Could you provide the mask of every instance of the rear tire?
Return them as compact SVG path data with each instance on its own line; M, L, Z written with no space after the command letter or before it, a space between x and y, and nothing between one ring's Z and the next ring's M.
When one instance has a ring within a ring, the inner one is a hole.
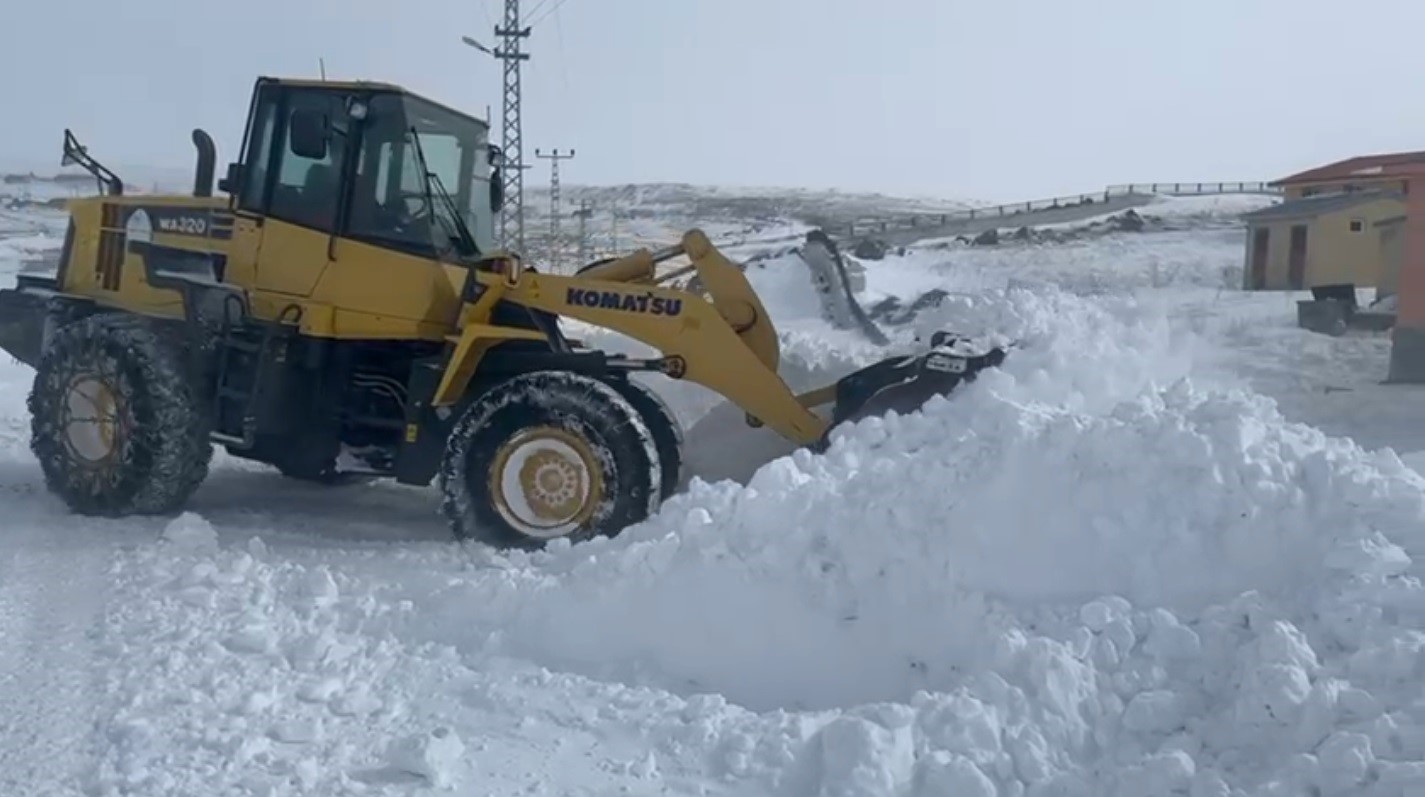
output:
M31 449L41 465L48 488L78 514L110 517L176 513L206 477L212 454L205 408L185 371L182 347L153 323L137 316L97 315L77 321L58 329L39 363L28 404L31 415Z
M467 407L450 434L440 473L443 511L457 539L476 540L498 548L540 549L551 539L586 540L600 535L611 536L648 517L660 504L661 472L657 443L639 411L616 389L599 380L569 371L539 371L514 377L491 388Z

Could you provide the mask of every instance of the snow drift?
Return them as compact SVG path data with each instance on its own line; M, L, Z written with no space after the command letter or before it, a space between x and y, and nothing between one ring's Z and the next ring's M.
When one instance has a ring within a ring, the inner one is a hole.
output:
M700 482L623 536L530 555L433 544L370 545L269 535L267 515L216 500L150 535L156 541L111 552L109 610L95 638L106 712L93 793L368 793L451 786L458 793L701 793L835 797L1345 796L1396 797L1425 793L1425 704L1417 687L1425 667L1425 594L1416 560L1425 548L1425 479L1397 459L1286 421L1269 400L1239 389L1194 326L1171 323L1157 302L1003 286L1007 273L940 274L890 257L867 275L874 288L896 291L923 280L977 292L953 295L898 338L941 328L997 332L1021 343L1002 368L911 416L868 420L842 431L825 457L798 453L765 465L743 485ZM790 369L803 379L850 367L884 352L841 347L808 306L777 316ZM708 406L679 384L667 393L682 418L696 420ZM50 518L33 481L12 498L21 516ZM1194 256L1189 265L1206 278L1218 258ZM373 505L365 495L344 508L353 519ZM146 520L97 525L137 534ZM795 283L787 272L758 278Z
M962 303L944 312L1012 332L1027 345L1004 368L911 416L869 420L845 431L825 457L797 453L763 467L747 485L697 483L654 518L614 539L501 560L500 571L453 585L440 604L457 607L423 628L433 639L458 640L467 652L492 650L600 679L651 685L685 695L713 693L752 710L829 711L781 776L824 793L885 794L914 782L922 793L1019 794L1226 794L1225 784L1348 793L1369 784L1425 783L1425 770L1405 763L1425 756L1415 712L1383 713L1417 668L1425 594L1411 572L1425 526L1425 482L1391 453L1375 454L1284 420L1268 400L1239 391L1203 388L1190 381L1192 342L1130 304L1018 290Z

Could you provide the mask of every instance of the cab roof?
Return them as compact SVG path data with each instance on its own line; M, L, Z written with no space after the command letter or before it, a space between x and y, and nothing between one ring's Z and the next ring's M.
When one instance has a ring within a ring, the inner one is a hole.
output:
M290 78L270 76L263 76L258 80L285 86L324 88L336 90L382 90L410 94L414 93L398 85L373 81L348 81L301 78Z
M302 88L317 88L338 91L373 91L397 93L430 103L452 113L468 118L488 127L489 121L476 116L395 84L377 81L347 81L304 78L290 78L274 76L260 76L257 82Z

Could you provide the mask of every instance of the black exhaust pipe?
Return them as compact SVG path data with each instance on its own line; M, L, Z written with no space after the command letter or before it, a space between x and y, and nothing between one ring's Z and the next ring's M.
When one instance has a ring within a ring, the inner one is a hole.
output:
M199 197L207 197L212 196L215 171L216 155L215 145L210 135L200 128L192 130L192 140L197 150L197 161L193 195Z

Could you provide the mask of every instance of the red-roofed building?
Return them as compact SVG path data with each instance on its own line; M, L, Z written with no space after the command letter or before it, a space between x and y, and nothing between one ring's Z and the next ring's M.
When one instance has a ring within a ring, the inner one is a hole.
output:
M1348 219L1350 233L1367 224L1380 231L1380 245L1377 250L1379 285L1396 295L1396 315L1392 333L1392 349L1387 382L1425 383L1425 150L1354 157L1294 174L1269 184L1283 190L1284 202L1255 219L1247 219L1250 227L1282 216L1295 207L1324 203L1334 209L1365 207L1362 197L1348 196L1357 193L1396 197L1405 213L1391 213L1379 219ZM1304 278L1289 280L1288 288L1309 287L1309 270L1295 261L1309 257L1312 228L1335 214L1320 214L1305 222L1289 221L1302 229L1292 229L1299 252L1288 252L1288 277L1294 265ZM1254 250L1266 265L1257 268L1257 283L1271 282L1269 241L1258 241L1249 235L1249 283ZM1352 272L1367 258L1366 250L1358 250L1349 255ZM1363 280L1343 279L1348 273L1336 270L1330 277L1362 284Z
M1392 351L1387 381L1406 383L1425 383L1425 153L1402 153L1396 155L1354 159L1330 166L1296 175L1279 182L1284 185L1293 180L1296 186L1341 185L1343 176L1349 179L1368 178L1371 185L1399 191L1403 194L1405 211L1398 249L1392 256L1400 261L1389 266L1398 271L1396 320L1392 332Z
M1425 151L1388 153L1353 157L1311 169L1274 181L1269 185L1282 189L1285 198L1292 199L1327 193L1367 190L1407 191L1405 183L1396 172L1399 168L1412 164L1425 164Z

